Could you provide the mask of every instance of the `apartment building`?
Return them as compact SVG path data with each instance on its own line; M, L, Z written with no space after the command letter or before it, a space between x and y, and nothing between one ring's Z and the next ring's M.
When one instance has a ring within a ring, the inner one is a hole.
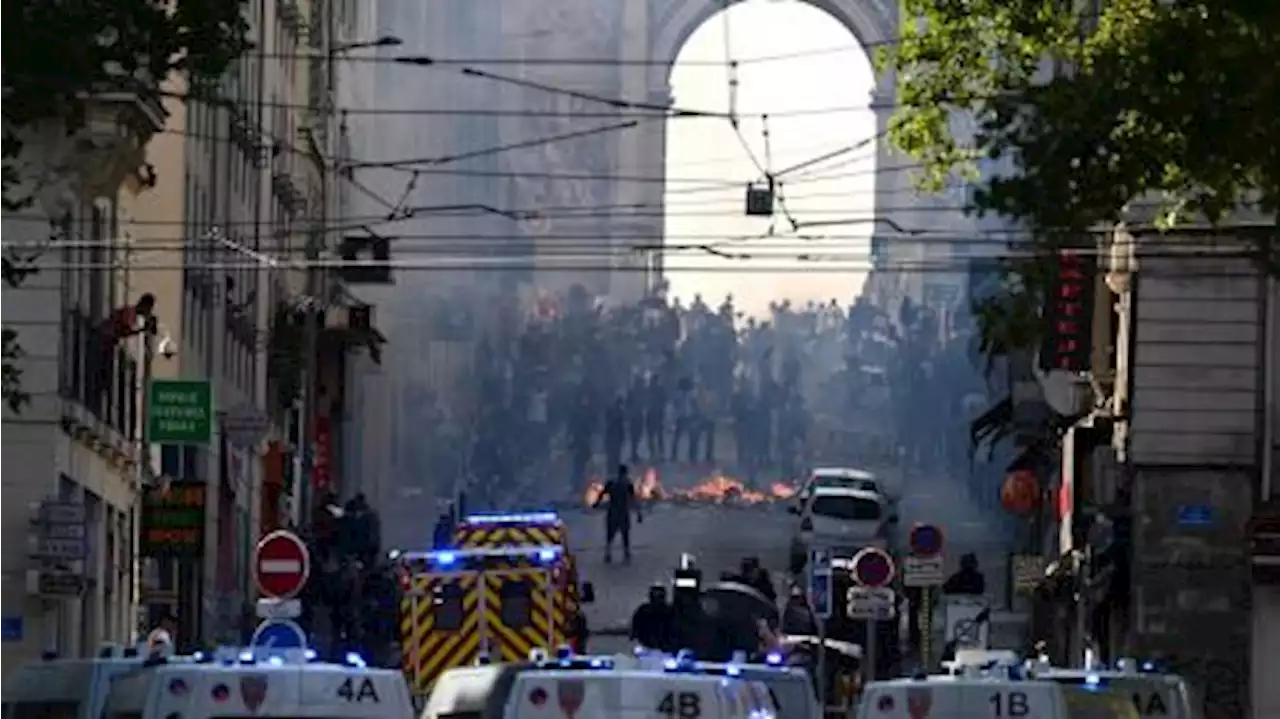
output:
M39 272L4 292L3 320L6 330L15 330L23 351L14 363L29 401L15 411L6 405L3 418L3 540L10 549L3 558L3 665L6 671L46 652L77 656L95 651L101 642L131 640L136 599L132 559L138 522L139 365L130 351L138 318L133 310L129 250L116 243L121 231L120 193L146 182L138 173L144 143L164 128L166 109L154 100L126 91L89 100L87 126L70 138L59 123L28 129L20 177L36 195L34 205L3 217L6 257L28 258Z

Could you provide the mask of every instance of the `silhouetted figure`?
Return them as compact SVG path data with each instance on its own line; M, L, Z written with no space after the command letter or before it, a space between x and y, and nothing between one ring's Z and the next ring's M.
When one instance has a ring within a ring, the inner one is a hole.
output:
M593 506L597 507L607 500L605 563L612 562L612 545L615 537L621 535L625 561L630 563L631 557L630 537L631 523L631 514L634 510L637 521L642 521L634 486L630 479L626 465L618 465L617 476L607 484Z
M642 647L666 651L673 651L673 610L667 599L665 588L658 583L650 588L647 601L637 608L632 616L630 638Z
M943 585L943 594L970 595L985 595L985 577L979 570L977 557L973 554L969 553L961 556L960 569L949 577Z

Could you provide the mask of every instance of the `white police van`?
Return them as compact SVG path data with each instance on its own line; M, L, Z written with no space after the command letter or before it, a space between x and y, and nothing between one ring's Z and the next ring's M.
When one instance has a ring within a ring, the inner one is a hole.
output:
M695 665L698 671L713 675L735 677L762 684L768 692L781 717L789 719L820 719L824 714L816 695L814 678L804 668L783 665L784 657L779 653L768 654L763 664L747 663L745 653L738 652L729 663L719 664L698 661Z
M257 719L409 719L414 716L406 683L400 671L369 668L357 657L350 654L344 664L316 663L311 650L249 650L223 649L208 657L197 655L190 661L178 662L158 661L142 671L118 678L110 692L103 719L222 719L232 717L253 717Z
M420 719L532 719L573 717L577 719L777 719L780 715L767 685L728 673L718 674L700 669L690 656L576 656L562 649L553 660L536 651L528 663L455 668L446 672L437 680Z
M1115 716L1113 708L1116 703L1132 705L1133 715L1142 719L1198 719L1199 715L1189 684L1181 676L1159 673L1154 663L1141 664L1131 659L1123 659L1112 669L1070 669L1056 668L1043 664L1034 667L1036 678L1052 681L1064 687L1072 714L1072 719L1110 719Z
M3 684L3 702L0 715L3 719L100 719L113 681L116 677L141 669L145 655L136 648L106 647L96 659L67 659L51 658L40 662L25 665L12 672Z
M1020 678L1017 671L996 671L967 667L961 673L871 682L865 689L857 716L878 719L921 719L925 718L968 719L1071 719L1062 686L1050 681ZM1128 719L1122 715L1117 719Z

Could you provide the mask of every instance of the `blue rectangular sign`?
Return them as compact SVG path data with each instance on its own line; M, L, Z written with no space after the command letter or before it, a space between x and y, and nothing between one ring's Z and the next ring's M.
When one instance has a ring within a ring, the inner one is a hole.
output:
M823 621L828 619L833 615L832 596L832 574L828 571L813 572L810 576L810 598L815 616Z
M23 618L19 616L17 617L3 617L0 621L0 629L2 629L2 638L4 642L18 641L22 641L24 633Z

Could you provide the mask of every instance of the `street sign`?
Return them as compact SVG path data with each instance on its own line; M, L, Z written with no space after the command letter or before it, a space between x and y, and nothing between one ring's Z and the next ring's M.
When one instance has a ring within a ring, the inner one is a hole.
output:
M51 561L78 561L88 558L88 547L86 539L61 539L45 537L35 537L32 556Z
M852 586L846 591L846 614L849 619L886 621L895 618L896 595L893 590L881 587Z
M940 527L930 524L916 524L910 531L908 543L912 554L918 557L933 557L941 554L944 546L944 536Z
M50 569L38 571L37 590L39 595L49 597L80 597L86 589L86 578L77 572L57 569Z
M829 550L825 549L814 549L810 551L810 559L809 564L810 570L815 572L822 571L829 571L831 567L831 554Z
M305 543L296 535L286 530L277 530L264 537L256 546L253 564L257 586L262 594L270 598L285 599L295 596L306 584L310 571L310 555Z
M907 587L935 587L943 585L945 581L944 559L940 554L928 557L910 556L903 559L902 571L903 579L903 585Z
M972 599L966 597L948 596L943 599L945 637L946 641L954 641L958 648L985 648L989 647L990 610L985 601Z
M45 501L33 507L33 533L30 540L32 544L30 554L34 557L47 560L65 562L82 560L88 557L87 514L83 504L67 502Z
M211 441L213 432L213 394L211 384L208 380L152 380L147 397L146 413L148 434L147 438L150 442L168 444L207 444Z
M256 613L259 618L270 620L289 619L294 619L302 615L302 602L298 599L286 599L262 598L256 602Z
M832 575L829 569L822 571L814 571L810 577L810 599L814 612L818 619L825 621L831 617L833 613L832 588Z
M253 447L266 438L270 425L270 418L255 406L247 404L241 404L226 412L220 414L220 426L229 443L238 448L246 448Z
M250 646L278 649L302 649L308 646L307 638L305 633L298 624L291 620L281 619L261 622L250 639Z
M882 587L891 584L897 571L892 557L886 551L873 547L866 547L857 553L852 560L853 570L853 577L858 584L867 587Z

